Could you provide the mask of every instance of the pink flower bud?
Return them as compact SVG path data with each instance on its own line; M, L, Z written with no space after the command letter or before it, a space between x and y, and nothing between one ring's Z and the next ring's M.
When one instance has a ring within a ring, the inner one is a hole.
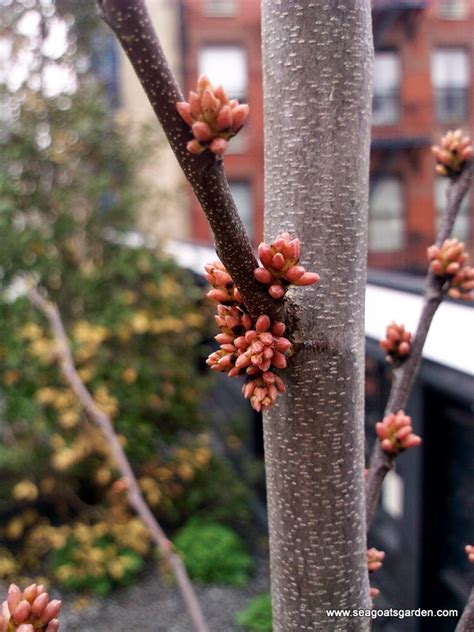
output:
M302 266L293 266L287 270L285 274L285 278L292 283L294 283L304 275L305 271L304 267Z
M278 252L272 257L272 261L271 263L272 267L276 269L277 270L282 270L284 267L286 262L284 257L283 254Z
M55 618L50 621L45 631L46 632L58 632L59 628L59 620Z
M198 121L192 124L192 129L193 133L197 140L204 142L210 141L213 137L213 133L211 129L208 124L202 121Z
M282 369L286 367L287 366L287 362L285 356L281 353L279 351L275 351L274 355L272 359L272 364L276 367L280 369Z
M205 149L205 147L201 145L200 144L196 139L189 141L186 147L188 151L193 154L198 154L202 153Z
M191 91L189 94L190 116L194 119L199 119L202 113L201 99L197 93Z
M30 585L23 591L23 598L31 603L33 602L36 597L37 593L37 585L34 583Z
M216 126L218 130L226 130L230 128L232 123L232 118L231 109L229 105L223 105L220 109L217 115L216 120Z
M254 275L257 280L262 283L266 284L270 284L272 283L274 278L270 271L265 268L261 267L254 269Z
M214 91L216 98L220 100L222 104L229 104L229 100L226 93L223 88L222 86L218 86Z
M249 113L249 106L246 104L238 105L232 109L232 130L235 134L239 131L246 121L248 117Z
M203 111L209 111L215 113L218 111L220 104L218 99L214 96L213 92L209 89L205 89L201 98L201 106Z
M266 315L262 315L257 319L255 328L257 332L267 332L270 327L271 322L269 317Z
M21 600L12 613L12 617L16 624L20 624L26 622L29 617L31 613L31 604L25 600Z
M222 155L226 151L228 144L228 143L225 139L221 138L216 138L211 142L210 149L211 151L217 155Z
M44 592L37 596L32 605L31 613L35 615L39 615L42 613L49 601L48 593Z
M51 600L48 604L40 617L40 622L45 623L49 623L53 619L57 617L60 611L62 603L60 600Z
M276 321L272 326L271 330L273 335L279 337L284 335L286 328L285 323Z
M180 102L176 103L176 107L178 112L181 117L185 122L185 123L191 127L193 123L193 120L191 116L190 104L184 101L185 102Z
M34 628L32 624L28 623L23 623L17 628L17 632L34 632Z
M6 619L1 615L0 616L0 632L7 632L8 623Z
M206 75L200 75L197 85L198 91L201 95L205 90L209 89L212 89L211 83L209 79Z
M12 613L20 602L22 597L22 591L17 585L12 583L9 587L8 592L7 601L9 612Z
M261 261L264 266L267 267L271 266L273 254L271 248L262 242L258 248L258 254Z
M245 368L247 366L251 363L251 361L250 357L245 354L240 354L242 355L239 355L235 363L235 367L239 369Z
M314 284L319 282L320 278L318 274L316 273L309 272L305 272L298 280L294 282L295 285L300 286L306 286Z
M284 288L280 285L274 284L269 287L268 291L271 296L275 299L279 299L283 297L285 293L285 292Z
M206 295L209 299L214 300L220 302L225 302L229 300L229 298L228 294L225 290L217 289L212 289L208 291Z

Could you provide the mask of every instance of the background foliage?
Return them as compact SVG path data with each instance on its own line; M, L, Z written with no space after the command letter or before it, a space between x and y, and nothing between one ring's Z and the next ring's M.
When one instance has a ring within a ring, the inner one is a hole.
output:
M23 573L39 575L47 570L53 580L72 588L86 588L105 594L115 583L127 583L141 567L150 547L143 525L131 514L106 445L57 371L54 343L44 322L29 306L21 293L24 276L37 280L61 309L79 374L102 408L112 417L149 505L169 528L177 527L193 513L228 522L246 518L246 488L232 478L227 467L215 453L199 402L207 388L199 369L210 318L200 290L191 276L159 252L142 247L128 248L116 237L133 226L133 217L146 194L136 172L147 156L147 144L159 142L149 129L145 136L131 135L124 114L114 113L88 68L87 37L75 31L71 17L59 16L52 1L27 3L13 2L1 25L1 39L11 46L11 54L28 67L22 84L12 86L4 73L0 94L7 124L2 134L0 230L3 239L0 254L0 505L0 576L11 579ZM68 43L59 57L45 55L44 42L57 20L68 25ZM54 63L71 79L57 95L47 83L48 69ZM38 28L25 37L25 15L32 11L38 14ZM79 22L90 23L90 17L79 15Z

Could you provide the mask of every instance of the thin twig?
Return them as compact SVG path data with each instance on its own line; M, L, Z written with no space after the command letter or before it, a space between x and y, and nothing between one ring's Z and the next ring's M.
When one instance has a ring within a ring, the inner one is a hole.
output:
M172 544L149 508L142 494L132 468L115 432L110 417L101 410L79 376L75 367L69 344L59 311L55 305L43 298L34 287L27 294L29 301L46 316L57 345L56 351L61 369L66 380L89 416L97 425L103 434L116 465L126 483L126 490L130 504L141 518L148 528L152 538L171 568L194 626L195 632L207 632L208 628L205 624L201 609L181 558L175 551Z
M265 287L254 278L253 272L257 265L252 246L238 212L227 182L222 161L207 151L197 156L189 153L185 147L192 137L190 129L177 113L176 103L184 100L158 40L145 4L143 0L97 0L100 15L114 32L128 57L163 128L172 149L183 171L199 201L212 229L217 252L238 287L244 303L253 317L266 313L274 320L284 308L284 301L276 301L269 296Z
M400 366L394 368L391 389L384 415L397 412L406 407L421 362L423 348L434 316L448 289L445 284L440 283L438 278L429 270L427 275L423 306L409 356ZM395 457L382 450L380 442L376 440L371 456L366 485L366 505L367 529L370 526L386 474L393 468ZM449 183L447 193L447 206L445 215L436 240L436 245L441 245L450 235L457 215L464 197L468 191L474 170L474 161L471 161L457 178Z

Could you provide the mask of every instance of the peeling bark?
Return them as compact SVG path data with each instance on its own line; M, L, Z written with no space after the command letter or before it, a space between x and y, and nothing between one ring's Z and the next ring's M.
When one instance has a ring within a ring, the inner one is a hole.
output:
M288 390L264 416L265 453L269 515L274 628L275 632L369 630L370 621L362 618L328 619L326 608L370 608L366 560L366 534L363 473L364 345L364 296L366 277L366 244L370 134L372 46L369 0L342 0L338 3L263 0L263 39L265 122L265 234L267 242L284 228L302 240L302 265L321 274L320 285L289 292L298 314L297 350L284 375Z

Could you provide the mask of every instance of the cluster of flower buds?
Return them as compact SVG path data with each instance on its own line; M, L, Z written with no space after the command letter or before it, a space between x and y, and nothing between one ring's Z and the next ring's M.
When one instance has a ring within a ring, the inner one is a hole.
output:
M468 558L468 560L470 563L474 564L474 546L472 545L466 545L465 547L465 551Z
M284 337L285 325L281 322L272 322L269 316L261 315L255 322L247 312L236 287L231 277L221 262L217 261L205 266L205 277L213 286L206 296L218 302L216 322L221 332L215 338L220 345L218 350L210 354L206 362L212 370L226 373L231 377L246 376L247 380L242 389L244 397L248 399L255 410L265 410L274 403L278 394L285 392L285 386L281 377L274 373L274 369L284 369L287 364L286 355L291 347L290 341Z
M393 455L397 455L404 450L409 448L418 446L421 442L421 438L413 433L412 422L412 418L404 414L404 410L400 410L395 414L388 414L381 422L377 422L375 427L376 433L381 443L382 449L387 453Z
M371 573L378 571L382 567L382 563L385 557L385 552L374 548L370 548L367 552L367 564L368 572Z
M468 136L463 136L462 131L458 129L448 131L441 139L441 144L432 147L432 152L437 162L436 170L441 176L453 177L457 176L474 154L474 149Z
M49 600L49 596L42 585L32 584L23 591L14 584L10 584L7 600L3 602L0 618L0 632L57 632L59 628L58 616L61 606L61 600Z
M273 298L278 299L283 297L289 285L305 286L315 284L320 280L317 273L306 272L304 267L299 264L301 246L298 238L292 239L288 232L284 232L269 245L262 242L258 248L258 253L262 266L255 269L254 276L260 282L269 286L268 291Z
M412 336L411 332L406 330L403 324L399 325L393 321L386 329L386 338L380 341L380 346L387 354L385 359L389 363L399 363L405 359L409 355L411 347L410 344Z
M379 550L375 548L370 548L367 552L367 564L368 572L371 573L375 572L381 568L383 561L385 557L385 552ZM370 594L371 598L376 598L380 594L380 590L374 587L370 587Z
M214 287L207 293L207 297L224 305L232 305L242 303L240 295L230 275L221 261L215 261L212 263L205 265L205 279Z
M203 75L198 79L197 92L189 92L189 102L183 101L176 104L177 110L181 117L191 128L195 138L187 144L187 148L190 153L199 154L208 149L213 153L220 156L226 151L229 140L239 132L248 118L249 106L245 104L241 104L235 99L229 100L223 88L213 88L207 76Z
M220 349L209 356L207 363L212 370L226 372L231 378L246 374L248 378L242 389L245 398L249 399L252 406L257 411L264 410L274 403L278 393L283 393L285 389L283 380L270 369L274 368L281 369L286 367L287 361L285 355L291 348L291 342L284 337L285 325L280 322L272 323L268 315L261 315L254 324L249 315L243 311L240 307L219 305L216 321L222 332L215 337L220 344Z
M449 281L449 286L448 295L455 299L474 300L474 268L466 264L470 256L465 251L465 247L464 243L454 239L446 239L441 246L433 245L427 249L427 255L432 272L441 279Z

